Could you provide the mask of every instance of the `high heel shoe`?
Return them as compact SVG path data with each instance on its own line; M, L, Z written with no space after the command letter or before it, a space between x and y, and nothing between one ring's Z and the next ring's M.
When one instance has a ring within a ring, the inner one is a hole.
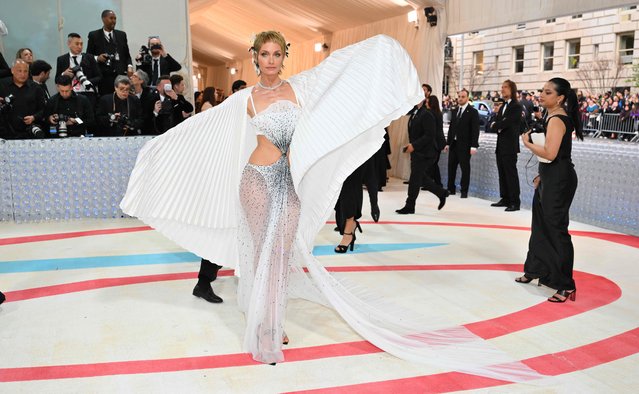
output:
M360 233L363 233L362 228L359 222L360 221L355 220L356 225L355 229L359 229ZM355 231L354 229L353 234Z
M552 297L548 298L549 303L550 302L557 303L565 303L569 298L572 302L576 300L576 289L573 290L560 290L555 293Z
M518 283L527 284L531 282L535 279L539 279L530 277L525 274L521 276L514 279ZM539 280L537 286L541 286L541 282Z
M352 251L354 250L354 246L356 239L355 231L354 231L350 233L344 233L344 235L352 235L352 239L350 243L347 245L343 245L339 244L335 249L335 253L346 253L350 246L350 250ZM356 225L359 226L359 223ZM360 227L360 231L361 233L361 229Z
M379 221L380 211L378 204L375 204L371 206L371 215L374 221L375 222L377 223Z

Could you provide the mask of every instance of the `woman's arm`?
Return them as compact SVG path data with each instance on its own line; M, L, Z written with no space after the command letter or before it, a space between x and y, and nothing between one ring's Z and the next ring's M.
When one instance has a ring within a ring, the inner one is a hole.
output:
M566 131L564 122L557 118L551 118L548 124L544 146L534 145L530 140L530 131L523 134L522 137L522 141L526 147L532 151L535 155L550 161L554 161L558 153L562 138Z

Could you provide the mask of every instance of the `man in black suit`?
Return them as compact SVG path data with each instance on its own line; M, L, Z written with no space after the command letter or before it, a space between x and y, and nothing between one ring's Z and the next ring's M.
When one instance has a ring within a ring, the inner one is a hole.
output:
M163 75L158 78L158 83L157 90L152 94L151 99L154 104L153 112L156 134L162 134L176 125L175 113L180 107L177 94L173 89L168 75Z
M183 77L179 74L175 74L170 77L170 81L173 90L177 96L177 104L174 108L174 112L173 117L176 125L182 122L193 114L194 108L192 104L186 100L183 94L186 88L185 82Z
M166 52L158 36L149 37L148 44L148 49L150 53L150 56L146 57L141 53L136 58L137 68L146 72L150 79L149 85L153 87L157 86L159 77L163 75L169 75L173 72L181 70L181 65Z
M154 92L148 85L149 77L143 70L136 70L130 77L133 89L132 94L139 98L141 107L143 121L141 131L143 135L156 135L154 115L153 113L155 101L153 101Z
M0 138L5 139L20 139L45 138L47 133L43 132L42 127L45 102L45 98L43 90L39 87L33 81L29 80L29 65L23 59L16 59L11 70L13 76L0 80L0 98L6 103L11 96L11 105L7 107L0 115L4 124L0 133Z
M497 116L497 118L492 127L498 134L496 148L496 159L499 178L500 194L500 201L490 205L497 207L506 207L505 211L509 212L520 210L520 191L517 167L517 156L520 151L519 146L519 141L520 129L522 122L522 106L517 100L517 89L516 85L513 81L507 80L502 84L501 91L501 95L505 102Z
M130 94L131 82L126 76L117 76L114 85L115 93L105 95L100 98L96 112L96 117L98 125L99 136L135 136L141 134L140 128L141 128L143 121L139 99L135 95Z
M439 199L438 209L442 209L446 201L448 194L446 190L435 184L432 178L427 174L427 170L431 167L437 156L438 149L436 139L436 121L434 115L425 107L423 100L417 107L411 116L408 126L409 138L409 144L403 148L403 151L411 154L411 172L409 180L408 193L405 206L395 211L400 214L411 214L415 213L415 204L422 184L429 191L436 195Z
M104 28L89 32L88 39L87 53L93 55L98 63L102 74L102 79L99 83L98 89L101 95L109 94L114 92L114 80L117 75L127 75L128 67L132 65L132 62L129 50L126 33L119 30L115 30L116 20L116 14L111 10L105 10L101 13Z
M56 86L59 93L52 96L48 102L45 111L45 118L50 126L56 126L57 133L58 137L79 137L86 134L87 126L92 126L94 122L94 112L89 99L73 91L73 79L67 75L60 75L56 77Z
M52 68L50 64L43 60L35 60L30 66L29 70L31 78L35 85L42 89L44 95L45 105L51 96L48 90L46 83L50 76L50 72Z
M455 180L458 166L461 167L461 179L460 183L461 191L461 198L467 198L470 180L470 162L471 156L475 154L478 148L479 130L479 116L478 112L469 101L469 93L466 89L462 89L458 94L458 106L457 110L453 110L447 140L447 144L443 150L449 153L448 166L448 190L450 194L456 194Z
M72 78L72 88L75 93L85 96L89 101L92 107L95 108L98 96L97 89L102 78L101 72L97 62L93 56L82 52L83 46L83 41L80 35L76 33L71 33L68 35L67 44L70 52L57 57L56 77L63 75Z

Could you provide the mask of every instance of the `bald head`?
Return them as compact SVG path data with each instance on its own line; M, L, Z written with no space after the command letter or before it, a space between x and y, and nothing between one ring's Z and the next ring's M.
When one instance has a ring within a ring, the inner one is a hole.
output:
M11 70L13 75L13 80L16 85L21 86L28 80L29 74L29 66L27 62L21 59L16 59L13 64L13 66Z

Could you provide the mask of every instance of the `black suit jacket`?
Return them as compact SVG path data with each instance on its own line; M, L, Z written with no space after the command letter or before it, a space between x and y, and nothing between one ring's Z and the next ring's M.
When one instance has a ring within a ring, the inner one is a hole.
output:
M498 135L495 154L500 155L506 155L515 154L520 152L519 145L519 133L522 120L522 115L523 107L518 101L511 101L506 107L506 111L502 108L497 116L493 129Z
M460 149L460 153L467 152L470 156L470 148L473 147L478 148L479 130L479 113L469 102L466 108L459 118L457 115L457 109L453 110L447 139L447 143L450 147L454 141Z
M82 60L80 65L84 74L92 84L93 86L97 87L99 82L102 78L102 74L99 67L97 62L92 54L82 53ZM63 72L70 67L71 63L71 59L68 53L58 57L57 60L56 72L55 75L57 76L62 75Z
M49 121L49 116L56 114L62 114L81 119L84 123L67 126L69 136L77 137L85 134L87 127L93 127L94 123L94 113L89 99L82 95L78 95L74 91L69 99L62 99L59 93L51 97L46 106L44 117L48 125L52 125Z
M168 54L164 57L160 57L159 62L160 69L160 73L158 77L162 75L168 75L172 72L178 71L181 69L181 65ZM152 81L152 67L153 61L149 64L144 64L137 66L137 69L145 71L148 75L150 80L150 85L155 86L155 81Z
M408 125L409 140L416 152L422 154L427 157L433 157L437 155L437 146L436 137L437 131L436 120L433 114L424 106L420 107L413 116L412 115Z
M108 94L103 96L102 96L98 102L95 116L98 126L98 130L95 134L98 136L123 136L122 130L110 122L110 116L113 112L114 102L114 94ZM140 100L134 95L128 95L128 116L132 124L133 130L129 130L127 134L128 136L139 135L138 131L141 127L143 121L140 104Z
M119 30L113 30L114 44L109 44L107 41L102 28L90 32L88 36L87 53L97 56L104 53L113 54L117 53L119 56L119 61L116 61L114 69L115 74L124 75L127 73L127 65L132 64L126 33ZM113 74L113 70L108 68L104 63L99 63L98 63L103 74Z

